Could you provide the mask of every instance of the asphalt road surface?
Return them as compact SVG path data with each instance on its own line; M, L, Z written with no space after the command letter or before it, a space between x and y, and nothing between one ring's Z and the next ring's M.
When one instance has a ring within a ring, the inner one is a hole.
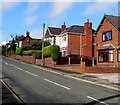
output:
M26 104L35 103L61 103L66 104L64 103L70 104L94 105L104 105L115 104L115 105L119 104L120 94L116 91L98 86L85 82L71 78L67 77L68 76L56 74L51 72L36 68L26 63L24 63L20 61L16 61L10 58L6 57L2 57L2 71L3 81L5 81Z

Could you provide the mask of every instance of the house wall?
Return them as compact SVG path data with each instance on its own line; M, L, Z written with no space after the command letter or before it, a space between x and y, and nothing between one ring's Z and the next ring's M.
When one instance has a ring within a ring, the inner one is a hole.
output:
M68 36L68 47L67 54L73 54L80 55L80 35L70 34Z
M56 36L56 45L61 46L61 37L60 36Z
M97 33L97 41L98 45L97 48L101 47L103 45L112 43L111 44L115 47L114 54L114 59L113 63L116 65L120 64L119 62L118 64L117 57L117 50L116 50L118 46L120 43L120 31L118 34L118 31L109 21L105 19L103 22L103 25L102 25ZM102 39L102 32L107 30L111 29L112 29L112 40L106 41L103 42ZM107 64L106 62L106 65L113 65L113 64L108 62ZM96 52L97 56L97 60L98 58L98 51ZM104 64L105 65L105 63L97 63L100 64Z
M120 45L120 31L118 31L118 45Z
M33 40L28 37L22 41L22 46L26 45L30 45L30 41ZM28 43L28 41L29 41L29 42Z

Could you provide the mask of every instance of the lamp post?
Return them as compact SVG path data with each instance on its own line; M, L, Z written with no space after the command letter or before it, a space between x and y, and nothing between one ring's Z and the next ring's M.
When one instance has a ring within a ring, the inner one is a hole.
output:
M43 53L44 49L44 35L45 27L45 23L43 23L43 32L42 45L42 66L44 66L44 57Z

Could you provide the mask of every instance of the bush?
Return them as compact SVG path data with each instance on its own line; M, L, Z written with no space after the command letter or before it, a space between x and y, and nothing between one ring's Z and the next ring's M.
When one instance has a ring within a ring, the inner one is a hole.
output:
M44 51L43 52L45 57L52 56L50 57L54 60L52 61L56 61L59 57L60 55L59 51L60 53L60 47L59 46L54 44L55 45L49 45L51 46L44 47Z
M42 51L40 50L27 50L29 51L25 51L24 50L23 55L27 56L28 54L30 56L34 54L35 56L35 58L40 59L42 58Z
M54 45L51 46L51 56L53 60L53 61L57 61L58 57L59 59L60 53L59 54L60 51L60 47L59 46L54 44Z
M40 59L42 58L42 51L41 50L37 50L34 54L35 54L35 58Z
M52 45L46 47L44 47L43 54L45 57L50 57L51 55L51 47Z
M33 54L32 50L27 50L29 51L23 51L23 55L26 55L24 56L28 55L29 55L29 56Z
M21 51L22 47L19 48L17 48L15 54L18 55L22 55L22 49Z
M23 52L28 50L32 50L32 47L28 45L25 45L21 47L16 49L16 55L23 55Z

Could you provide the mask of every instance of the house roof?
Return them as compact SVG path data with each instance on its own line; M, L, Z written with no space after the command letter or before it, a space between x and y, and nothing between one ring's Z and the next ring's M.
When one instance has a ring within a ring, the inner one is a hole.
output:
M104 50L114 50L115 48L111 45L107 45L109 46L101 46L101 47L97 49L97 51Z
M120 44L117 49L120 50Z
M27 38L28 36L31 40L32 39L28 34L26 37L22 37L22 38L18 40L21 41Z
M98 32L102 24L105 19L109 19L108 20L116 29L120 30L120 24L118 24L120 21L120 16L107 15L104 15L104 16L101 21L96 31L97 32Z
M49 27L48 28L51 34L58 35L61 33L61 28Z
M73 34L77 34L84 33L84 26L74 25L71 26L67 28L66 29L65 31L61 32L61 28L48 27L48 28L45 34L45 38L51 37L53 35L58 35L63 34L67 32ZM95 30L92 29L93 33Z
M63 32L62 33L70 32L68 33L84 33L84 26L83 26L74 25L69 27Z

